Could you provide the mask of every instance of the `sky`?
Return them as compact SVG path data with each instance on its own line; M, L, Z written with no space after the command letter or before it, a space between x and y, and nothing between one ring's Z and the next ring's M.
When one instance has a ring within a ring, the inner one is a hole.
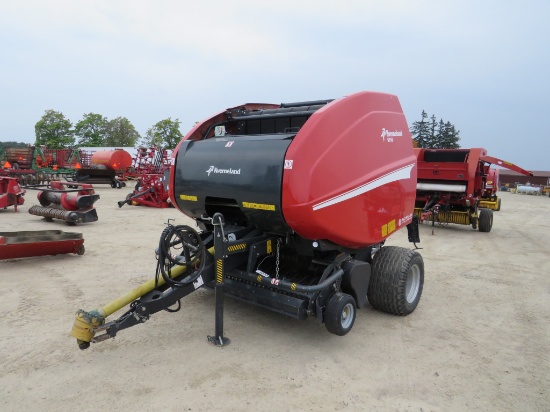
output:
M184 135L193 124L227 108L248 102L277 103L338 98L366 89L398 95L409 125L420 119L422 111L454 124L460 133L462 148L483 147L491 155L530 170L550 170L550 129L544 121L550 113L550 0L469 0L300 0L254 1L98 0L92 1L70 0L0 0L0 141L35 142L34 126L48 109L60 112L75 125L87 113L97 113L111 119L121 116L129 119L142 136L158 121L168 118L181 120L180 129Z

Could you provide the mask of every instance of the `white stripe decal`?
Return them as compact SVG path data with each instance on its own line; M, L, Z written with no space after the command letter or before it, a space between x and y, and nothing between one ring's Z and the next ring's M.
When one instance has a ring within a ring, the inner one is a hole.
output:
M391 172L376 179L363 185L349 191L317 204L312 207L314 211L336 204L360 195L389 183L400 180L410 178L411 171L415 164L411 164Z

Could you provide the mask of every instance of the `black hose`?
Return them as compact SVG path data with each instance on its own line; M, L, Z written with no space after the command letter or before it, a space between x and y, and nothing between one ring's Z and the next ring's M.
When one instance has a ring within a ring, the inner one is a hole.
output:
M191 227L184 225L173 226L169 224L163 231L159 240L157 268L156 273L155 280L158 285L159 274L167 284L174 287L183 287L197 280L204 270L206 259L206 249L198 233ZM171 268L177 265L182 266L187 266L187 276L181 280L176 280L171 277ZM174 246L181 245L181 251L178 256L174 256L171 252ZM196 245L191 245L184 239L185 237L198 240ZM199 261L199 267L195 269L192 267ZM182 262L181 255L184 258Z

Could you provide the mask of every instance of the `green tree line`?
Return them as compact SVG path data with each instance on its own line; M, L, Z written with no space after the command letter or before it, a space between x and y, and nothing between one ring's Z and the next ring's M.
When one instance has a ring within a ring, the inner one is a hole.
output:
M182 138L179 127L181 123L179 119L173 120L169 118L160 121L148 129L145 136L141 137L131 122L126 117L119 117L110 120L104 116L96 113L90 113L84 114L81 120L74 124L60 112L53 110L46 110L45 113L35 125L36 145L45 145L52 149L68 147L90 147L117 146L121 147L152 146L163 147L172 150Z
M434 114L430 118L425 111L422 111L421 120L413 122L410 131L416 147L423 148L450 149L460 147L459 142L460 139L459 132L453 124L442 119L438 121Z

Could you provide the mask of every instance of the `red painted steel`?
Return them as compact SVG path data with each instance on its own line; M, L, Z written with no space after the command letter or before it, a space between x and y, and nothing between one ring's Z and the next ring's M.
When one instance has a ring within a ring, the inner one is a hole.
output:
M14 206L14 211L17 212L17 206L24 203L23 195L27 192L21 188L16 177L8 177L0 176L0 208L6 208L9 206Z
M128 169L132 166L132 158L129 153L122 149L118 149L114 150L110 150L98 151L93 154L91 160L92 165L101 165L105 167L110 170L120 171L124 171Z
M344 247L357 248L380 243L396 230L411 222L416 192L416 160L407 123L397 96L374 92L360 92L331 102L311 115L292 141L282 162L284 166L282 193L282 208L285 221L291 229L306 239L327 239ZM225 110L199 123L185 136L183 140L198 140L215 124L225 119ZM275 104L244 104L246 110L276 108ZM170 184L170 195L175 206L174 184ZM170 182L174 182L173 166Z
M495 164L528 175L533 174L509 162L487 155L487 150L482 148L460 149L437 149L415 148L418 164L418 177L419 189L417 190L416 207L423 207L431 203L433 207L439 205L452 205L454 211L466 211L470 209L474 209L482 197L492 196L497 189L496 184L492 182L489 189L488 185L489 181L493 181L491 164ZM448 190L431 190L419 187L422 184L446 185L450 187L466 187L466 189L454 191ZM434 194L437 194L437 203L433 202Z
M0 232L0 260L39 256L73 253L82 255L84 252L84 240L81 233L69 233L58 230L43 230L39 231Z

